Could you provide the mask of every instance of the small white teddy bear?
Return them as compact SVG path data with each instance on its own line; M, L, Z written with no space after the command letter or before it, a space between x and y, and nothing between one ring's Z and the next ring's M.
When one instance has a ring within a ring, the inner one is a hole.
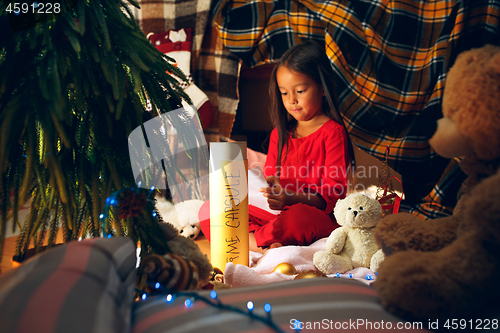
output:
M198 236L201 230L198 214L200 209L204 202L201 200L188 200L175 204L175 205L171 202L162 198L157 199L156 207L165 222L169 222L171 224L179 231L180 235L186 237L194 239Z
M382 212L382 208L379 202L363 194L353 194L348 196L344 199L338 200L334 209L334 213L337 223L341 226L333 231L328 238L326 242L325 251L319 251L314 254L313 259L313 263L319 270L325 274L343 273L352 269L359 267L369 268L376 273L379 264L384 258L383 252L379 248L372 233L372 230L381 218Z

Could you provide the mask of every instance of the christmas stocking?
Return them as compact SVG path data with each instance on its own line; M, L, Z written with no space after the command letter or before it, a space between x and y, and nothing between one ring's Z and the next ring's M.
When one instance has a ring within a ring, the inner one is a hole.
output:
M192 28L185 28L187 29L173 30L169 30L163 33L148 34L148 37L158 50L164 53L170 57L176 60L176 66L181 69L188 79L188 83L179 80L185 92L191 99L198 112L201 123L203 128L207 128L210 126L212 119L212 109L207 95L194 84L190 71L190 67L192 40Z

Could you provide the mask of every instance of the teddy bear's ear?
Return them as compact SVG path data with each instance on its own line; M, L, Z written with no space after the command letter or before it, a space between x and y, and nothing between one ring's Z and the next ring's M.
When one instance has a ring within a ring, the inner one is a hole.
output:
M340 199L337 201L333 211L334 213L335 218L338 224L342 226L344 224L345 214L345 210L348 203L347 198L349 197L347 197L343 199Z

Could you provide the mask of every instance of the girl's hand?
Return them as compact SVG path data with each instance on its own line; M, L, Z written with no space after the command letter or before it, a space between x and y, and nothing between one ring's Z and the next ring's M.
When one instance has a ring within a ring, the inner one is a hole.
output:
M266 188L260 188L259 191L264 193L264 195L267 199L270 209L277 210L281 210L287 205L287 201L288 197L283 189L280 184L279 178L275 176L270 176L265 179L270 186Z

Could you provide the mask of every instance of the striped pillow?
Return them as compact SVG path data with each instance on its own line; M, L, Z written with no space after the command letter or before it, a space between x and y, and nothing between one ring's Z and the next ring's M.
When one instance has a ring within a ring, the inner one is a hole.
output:
M218 291L218 297L223 304L230 304L246 311L247 301L254 302L254 313L265 315L263 308L267 302L271 305L271 314L273 321L285 332L295 331L298 327L304 332L329 331L339 331L378 332L388 330L402 329L406 332L427 332L428 322L415 323L407 322L383 310L376 291L371 287L358 281L340 278L312 278L286 281L258 286L222 290ZM167 304L165 297L156 296L134 304L132 318L132 332L137 333L170 332L247 332L271 332L272 330L259 321L253 320L247 316L232 311L220 310L201 301L196 301L189 307L185 306L186 297L179 297ZM199 293L208 297L208 292L203 291Z
M27 332L31 333L58 332L86 332L126 332L130 330L131 311L135 282L135 246L129 238L96 238L80 241L73 241L40 254L15 269L0 275L0 332Z

